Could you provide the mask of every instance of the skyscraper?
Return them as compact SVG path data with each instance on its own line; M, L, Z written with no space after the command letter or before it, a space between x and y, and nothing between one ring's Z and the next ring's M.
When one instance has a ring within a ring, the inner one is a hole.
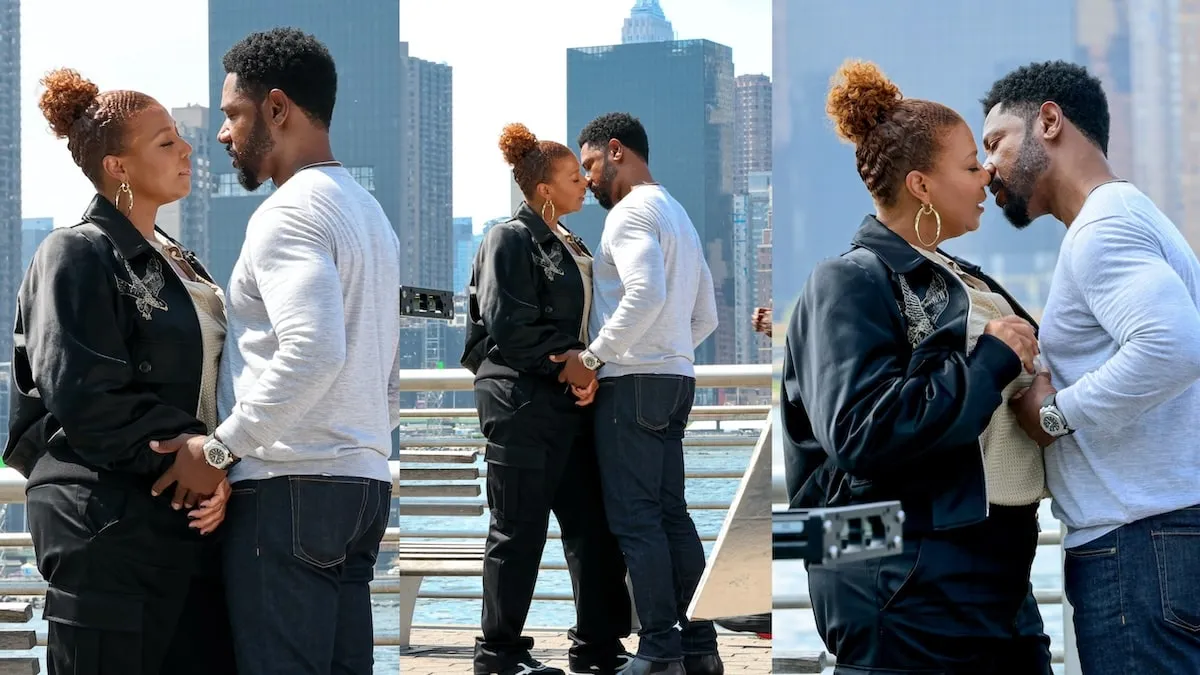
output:
M452 290L457 295L465 295L469 282L472 264L477 247L473 230L473 219L469 217L453 218L454 268Z
M53 229L53 218L23 218L21 228L21 273L22 277L29 266L37 249ZM8 354L0 355L0 360L7 360Z
M732 189L734 110L734 86L732 49L704 39L669 42L642 43L569 49L567 56L567 133L571 141L588 122L602 114L617 111L633 114L646 127L650 148L649 166L655 178L685 207L700 235L714 280L721 323L716 333L697 350L698 363L733 363L734 354L734 315ZM571 219L571 227L593 250L597 246L606 213L589 195L583 211Z
M449 65L430 62L409 56L406 60L408 135L406 141L407 153L405 170L408 180L408 193L411 215L407 221L413 225L405 231L405 244L417 254L411 257L406 277L411 284L449 291L454 283L454 234L452 210L452 70Z
M671 22L667 20L658 0L637 0L629 17L625 19L622 30L622 44L652 42L664 42L673 41L675 37Z
M769 76L758 74L739 75L735 80L735 92L733 190L734 194L746 194L749 173L771 171L772 147L772 86Z
M1133 82L1130 25L1130 0L1075 0L1077 8L1077 61L1088 69L1090 73L1100 79L1108 100L1110 116L1110 136L1108 148L1109 161L1117 175L1134 179L1133 144Z
M192 167L191 192L186 198L160 208L158 216L158 225L169 234L175 237L188 249L194 252L205 265L209 264L209 239L208 224L214 184L210 167L210 146L216 143L210 138L216 134L210 123L209 108L197 104L171 110L181 135L193 148L191 160Z
M20 0L0 0L0 361L7 361L11 353L16 297L24 270L22 264L21 221L20 82Z
M1180 57L1181 35L1177 0L1141 0L1127 15L1131 45L1131 65L1133 101L1132 118L1133 177L1141 190L1145 192L1167 216L1182 226L1183 199L1180 177L1183 162L1182 125L1180 102L1183 84Z
M250 33L287 25L313 34L329 48L338 68L337 105L333 114L331 137L335 155L364 187L373 193L398 233L406 228L406 177L404 173L404 71L399 34L399 4L393 0L348 0L336 4L325 0L259 0L249 4L241 0L209 0L209 83L211 107L218 107L226 74L220 60L229 48ZM209 213L209 267L219 283L226 283L241 248L248 218L273 188L268 182L252 194L242 189L223 146L213 142L208 153L215 185ZM218 116L211 123L217 129L224 120ZM403 249L404 255L413 255L411 250Z
M1180 92L1182 164L1180 168L1181 192L1183 201L1180 226L1194 251L1200 252L1200 0L1178 0L1179 9L1177 17L1178 32L1181 37L1179 45L1180 78L1181 88Z

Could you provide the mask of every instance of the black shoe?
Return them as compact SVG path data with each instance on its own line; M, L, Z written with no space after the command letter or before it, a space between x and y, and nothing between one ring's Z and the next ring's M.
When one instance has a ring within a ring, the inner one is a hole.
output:
M671 662L667 663L653 662L638 658L633 658L625 668L619 671L618 675L687 675L682 662Z
M512 667L502 671L497 675L568 675L562 669L545 665L531 657L522 660Z
M685 675L724 675L724 669L723 662L718 654L693 655L688 655L684 657L683 663Z
M634 659L633 655L626 652L621 653L598 659L594 658L581 658L571 657L569 661L569 675L616 675Z
M754 633L760 635L769 635L772 631L772 614L764 614L730 617L714 620L714 623L728 630L736 632Z

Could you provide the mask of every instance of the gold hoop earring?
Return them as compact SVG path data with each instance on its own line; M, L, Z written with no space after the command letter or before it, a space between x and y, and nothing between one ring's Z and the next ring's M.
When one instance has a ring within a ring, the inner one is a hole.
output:
M915 233L918 240L923 246L930 247L935 245L939 240L942 226L941 223L940 215L930 202L922 206L917 212L914 225ZM929 215L931 214L935 217L936 227L935 236L931 242L926 242L920 232L921 215Z
M551 200L547 199L543 204L540 214L543 220L548 226L553 224L556 219L556 208ZM547 220L546 213L546 208L548 205L551 209L551 218Z
M121 195L124 194L128 195L129 207L129 212L122 212L127 214L132 212L134 201L133 191L127 182L122 182L119 187L113 202L118 211L121 211L120 207Z

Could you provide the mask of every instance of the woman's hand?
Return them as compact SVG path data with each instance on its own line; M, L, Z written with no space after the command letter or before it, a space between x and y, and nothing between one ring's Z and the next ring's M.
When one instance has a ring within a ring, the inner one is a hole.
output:
M226 506L231 493L231 487L227 479L221 481L212 497L201 502L198 509L189 512L189 516L192 520L188 527L199 529L202 535L210 534L222 523L225 516Z
M1036 373L1034 360L1040 352L1035 332L1032 325L1021 317L1012 315L990 321L985 326L984 333L995 337L1001 340L1015 352L1021 360L1026 371L1031 374Z
M594 401L595 394L598 389L598 379L593 379L591 383L586 387L578 387L572 386L571 391L578 398L576 405L581 407L589 405Z

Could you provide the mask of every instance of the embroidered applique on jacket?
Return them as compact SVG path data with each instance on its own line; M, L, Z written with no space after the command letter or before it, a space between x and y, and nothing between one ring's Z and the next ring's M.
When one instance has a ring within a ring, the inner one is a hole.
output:
M942 275L935 273L924 297L918 296L908 283L904 274L899 274L898 278L903 300L900 309L907 323L907 337L911 347L915 349L924 339L934 332L938 320L948 305L949 297L947 285Z
M533 255L534 262L539 265L549 281L554 281L555 276L563 276L564 272L561 267L563 260L563 249L561 245L551 245L549 254L542 246L535 245L536 252Z
M144 320L152 320L152 309L167 311L169 306L159 296L164 286L164 281L161 265L158 258L154 256L147 265L145 276L139 278L127 261L122 261L130 279L129 283L118 277L116 281L120 293L135 299L137 309Z

